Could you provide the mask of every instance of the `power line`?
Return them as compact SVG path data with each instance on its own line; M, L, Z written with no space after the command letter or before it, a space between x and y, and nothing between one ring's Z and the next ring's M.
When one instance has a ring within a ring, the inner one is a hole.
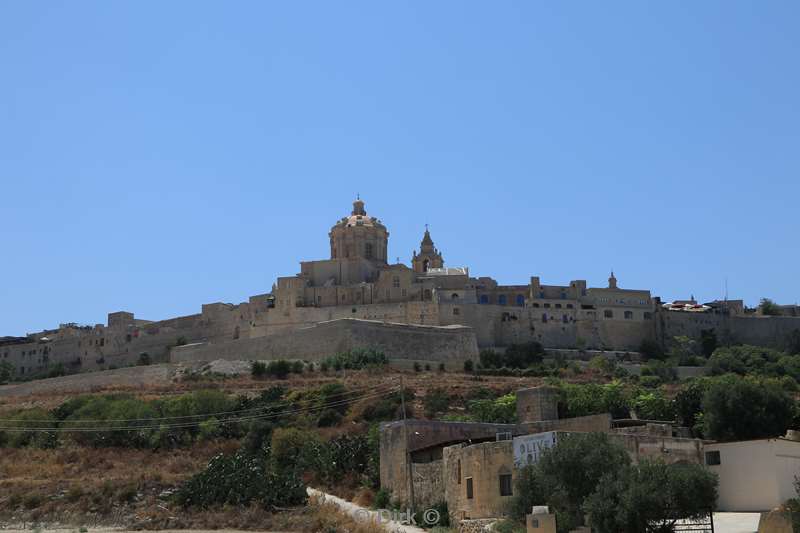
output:
M176 424L162 424L158 425L146 424L134 426L102 427L91 428L83 427L52 427L48 428L36 427L24 427L16 426L10 427L0 426L0 430L11 432L29 432L80 433L124 431L139 431L151 429L164 430L197 427L207 420L182 423ZM222 419L218 419L218 423L238 422L256 420L264 420L299 413L317 411L371 398L381 397L390 392L395 392L398 388L394 388L371 394L367 394L352 398L329 403L318 406L285 411L281 412ZM114 422L107 420L103 423ZM155 419L142 419L146 421Z
M104 423L127 422L170 420L179 420L189 418L206 418L214 416L244 413L262 411L271 407L282 405L291 405L293 402L289 400L280 400L257 407L239 410L191 415L185 415L166 417L138 418L120 419L85 419L69 421L73 423ZM388 385L381 385L377 387L362 387L346 391L341 393L328 396L328 399L367 391L368 390L377 390ZM4 419L0 418L0 424L7 423L56 423L60 422L42 419L38 420L26 419Z

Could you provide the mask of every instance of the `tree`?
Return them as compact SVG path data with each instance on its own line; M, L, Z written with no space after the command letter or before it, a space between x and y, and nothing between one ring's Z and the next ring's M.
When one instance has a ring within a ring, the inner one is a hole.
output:
M771 299L767 298L762 298L760 301L759 308L762 314L768 316L776 316L781 315L780 307L776 304Z
M703 412L703 433L706 438L725 441L753 439L783 435L791 423L795 413L794 400L774 381L764 380L760 381L733 375L729 375L713 380L702 400Z
M3 360L0 364L0 384L4 384L9 382L13 379L14 368L11 364Z
M710 357L716 349L718 345L718 341L717 336L713 328L711 329L705 329L701 330L700 341L701 346L701 350L703 354L706 358Z
M585 500L594 493L601 479L612 479L623 471L630 463L630 458L622 446L610 440L608 434L599 433L569 434L561 437L555 447L543 453L538 463L518 477L517 488L511 507L517 518L522 518L519 512L529 512L532 505L548 504L556 513L559 532L568 531L582 524L583 520L582 506Z
M681 425L692 429L694 433L701 433L702 405L703 398L711 382L710 378L696 378L684 383L678 391L675 397L674 401L677 418Z
M675 336L672 340L671 346L668 354L669 358L676 360L677 364L682 365L687 364L697 353L697 343L692 339L687 336Z
M649 391L641 393L632 400L632 407L635 411L639 419L650 420L671 421L675 419L675 407L674 402L665 397L660 391Z
M491 423L517 423L516 402L516 395L512 393L493 399L481 399L469 401L467 405L467 412L477 421Z
M597 490L587 499L583 508L593 529L599 533L670 533L674 531L676 520L700 518L713 510L717 497L717 476L699 465L667 465L661 461L644 460L637 465L629 465L620 472L604 476L597 486Z
M650 339L644 339L641 343L639 348L639 352L644 356L645 360L649 360L654 359L659 360L663 359L665 355L661 345L657 341Z

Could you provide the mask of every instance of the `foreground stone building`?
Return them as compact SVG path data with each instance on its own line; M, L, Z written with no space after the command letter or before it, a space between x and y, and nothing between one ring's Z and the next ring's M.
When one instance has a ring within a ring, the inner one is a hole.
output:
M414 504L418 507L432 506L444 499L454 520L495 518L504 516L513 494L516 480L521 468L536 461L544 448L553 447L568 434L595 432L605 433L624 448L635 463L645 458L658 458L669 464L703 464L704 441L689 437L689 429L674 427L671 423L636 420L612 420L610 414L558 419L558 391L548 386L517 391L517 424L498 424L411 420L386 423L380 427L380 465L381 487L391 492L396 501Z
M241 304L205 303L198 314L158 321L143 320L126 311L110 313L106 325L82 326L72 323L22 337L0 337L0 360L12 364L18 377L41 373L58 363L73 371L134 364L144 357L153 361L177 360L302 358L314 360L339 350L365 346L379 346L393 358L452 361L476 357L479 349L535 340L550 348L583 348L635 351L645 338L664 343L677 334L698 337L703 329L714 329L723 340L772 345L779 343L794 328L800 328L800 317L745 316L741 307L722 302L685 312L665 306L647 290L623 289L612 272L606 287L588 287L585 280L574 280L565 285L545 285L535 276L522 285L501 285L489 277L472 277L468 268L446 266L444 253L436 247L427 227L409 265L388 262L389 230L379 219L367 213L364 202L357 198L349 215L338 220L329 231L330 258L301 262L299 274L278 278L270 291L253 296Z

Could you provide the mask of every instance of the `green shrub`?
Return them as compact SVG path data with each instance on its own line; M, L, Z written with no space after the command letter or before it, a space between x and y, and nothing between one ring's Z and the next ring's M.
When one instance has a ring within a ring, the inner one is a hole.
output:
M370 402L364 409L362 413L364 420L371 422L394 420L398 419L402 417L402 401L400 391L396 391ZM411 408L411 404L415 396L413 389L406 388L405 393L406 415L409 419L413 416Z
M479 422L500 423L517 423L516 402L516 395L512 393L492 400L486 399L472 400L467 403L467 411L474 420Z
M361 369L371 367L383 366L388 364L388 359L383 352L375 349L356 349L346 352L342 352L325 359L326 366L332 366L335 370L348 369Z
M14 428L13 432L0 430L0 442L9 447L18 448L26 447L49 448L55 447L59 441L55 430L57 421L50 413L40 408L32 408L10 413L7 417L11 421L3 423L5 427ZM51 428L55 431L42 431Z
M211 459L205 470L195 475L178 490L175 496L177 502L184 507L194 507L205 508L217 505L229 505L242 506L256 503L267 509L277 506L292 506L304 503L307 498L304 485L292 469L270 469L264 454L254 455L238 452L232 455L218 455Z
M10 363L6 361L0 361L0 385L5 384L9 382L13 379L14 373L14 366Z
M423 401L425 413L426 417L431 418L448 410L450 403L450 397L446 390L441 388L434 388L427 391Z
M340 424L343 418L342 414L334 409L325 409L319 416L317 422L317 427L332 427L336 426Z
M649 388L656 388L662 384L662 380L658 376L652 375L644 375L639 378L639 383L642 387Z
M243 441L242 448L245 453L254 454L262 453L269 449L272 437L273 425L268 421L261 419L251 421L249 429Z
M641 353L645 360L662 360L665 356L664 350L662 348L661 344L654 340L648 339L644 339L639 346L639 352Z
M563 392L565 412L565 417L575 417L595 414L610 413L615 418L629 418L630 394L622 382L616 380L606 384L562 384L561 388Z
M294 373L298 374L302 374L304 369L304 366L302 361L293 361L291 364L291 372Z
M285 379L291 371L291 366L289 362L281 359L282 360L270 361L266 368L266 374L273 377L280 379Z
M58 362L54 367L49 369L47 373L47 377L50 378L58 377L66 375L66 371L63 363Z
M474 369L474 362L470 359L466 359L463 364L463 368L465 373L472 373Z
M253 378L259 379L265 377L267 372L267 366L264 362L260 361L254 361L251 365L251 374Z
M140 353L137 361L137 365L140 366L146 366L151 364L151 359L150 355L146 352L141 352L143 353Z
M638 418L646 420L671 421L675 419L676 415L674 402L667 398L659 391L648 391L641 393L634 398L632 402L632 407L636 412Z
M159 417L158 411L151 405L144 401L122 394L115 394L95 397L91 397L64 419L61 427L78 430L69 433L71 438L81 444L95 446L143 447L149 446L156 427L152 419ZM92 428L96 427L109 428L109 431L97 432L80 431L81 428Z
M413 368L415 372L420 372L422 368L420 364L420 363L415 361L413 364Z
M641 374L643 376L657 376L662 382L667 383L673 382L677 380L677 373L674 367L667 363L660 361L650 361L648 365L642 367Z
M372 507L375 509L386 509L390 506L391 500L391 496L388 490L381 488L375 494Z

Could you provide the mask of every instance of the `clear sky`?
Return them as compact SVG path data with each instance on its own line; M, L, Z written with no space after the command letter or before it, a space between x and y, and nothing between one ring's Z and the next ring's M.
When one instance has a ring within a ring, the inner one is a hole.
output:
M727 278L730 296L754 305L764 296L789 304L800 300L800 214L798 208L800 149L800 5L797 1L555 2L283 2L119 1L32 2L6 0L0 10L0 335L18 335L68 322L102 323L109 311L130 310L140 318L159 319L199 312L202 303L247 301L247 296L267 292L277 276L297 273L300 260L327 259L329 226L348 213L357 192L391 231L389 255L408 262L427 222L448 266L469 266L473 275L490 275L502 283L527 283L533 274L552 285L585 278L591 286L604 285L612 267L621 287L649 289L663 298L722 298Z

